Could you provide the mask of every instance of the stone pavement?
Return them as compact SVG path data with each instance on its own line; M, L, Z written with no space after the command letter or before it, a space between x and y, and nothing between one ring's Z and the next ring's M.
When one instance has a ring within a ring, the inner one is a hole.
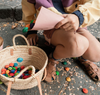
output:
M100 82L95 82L90 79L84 69L80 64L77 59L69 58L71 59L63 59L57 67L57 72L58 70L60 74L54 82L53 84L49 84L44 82L42 82L42 87L43 95L84 95L83 91L82 93L82 88L87 88L88 90L88 94L86 95L100 95ZM22 15L21 9L21 5L20 7L21 1L19 0L0 0L0 35L4 40L4 48L9 45L12 46L12 40L13 36L17 34L20 34L27 35L23 33L22 32L23 27L19 22L18 25L15 29L11 29L12 24L17 23L15 20L21 20L21 13ZM24 90L16 90L12 89L10 95L39 95L38 87L35 87L30 89ZM42 34L42 32L38 32L39 40L37 44L39 45L37 46L41 48L48 54L53 50L52 48L47 46L44 44L45 42L44 38ZM92 25L88 27L89 31L96 37L100 37L100 21L98 21ZM0 95L6 95L7 87L3 84L1 85L0 86ZM19 37L17 38L16 39L16 44L21 45L26 45L25 41L21 38ZM69 76L70 73L72 73L71 80L72 81L67 84L69 85L66 85L65 86L66 82L65 78ZM70 69L70 71L66 72L64 69L64 67L69 67ZM62 62L67 61L68 64L64 65L63 66ZM96 63L100 68L100 62ZM59 92L63 91L62 92L62 93Z

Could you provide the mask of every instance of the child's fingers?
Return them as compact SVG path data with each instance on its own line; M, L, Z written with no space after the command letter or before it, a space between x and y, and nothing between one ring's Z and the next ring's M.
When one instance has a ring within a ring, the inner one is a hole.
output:
M64 18L68 16L68 14L62 14L61 16L65 17Z
M58 29L59 28L66 23L70 22L69 21L69 20L70 19L66 18L62 20L55 25L55 29Z
M70 23L67 22L67 23L61 26L62 29L67 29L70 25L71 27Z

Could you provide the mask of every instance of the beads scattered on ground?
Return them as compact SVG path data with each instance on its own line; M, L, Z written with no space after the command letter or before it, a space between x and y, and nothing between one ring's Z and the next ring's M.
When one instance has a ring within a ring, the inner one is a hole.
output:
M64 68L66 69L64 70L69 71L69 68L67 67Z

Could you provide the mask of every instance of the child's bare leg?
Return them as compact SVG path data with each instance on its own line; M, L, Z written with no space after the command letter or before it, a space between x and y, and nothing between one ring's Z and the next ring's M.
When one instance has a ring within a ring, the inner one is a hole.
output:
M54 53L53 51L53 56L55 59L66 58L74 57L78 57L84 54L88 48L89 47L89 43L87 39L87 38L82 35L78 34L79 33L74 34L74 31L69 31L67 32L63 30L59 29L60 30L56 30L53 34L51 40L51 45L52 43L55 47L56 46Z
M82 35L88 39L89 43L89 47L83 55L84 58L94 62L96 62L100 61L100 44L98 40L87 30L85 29L79 29L78 33Z

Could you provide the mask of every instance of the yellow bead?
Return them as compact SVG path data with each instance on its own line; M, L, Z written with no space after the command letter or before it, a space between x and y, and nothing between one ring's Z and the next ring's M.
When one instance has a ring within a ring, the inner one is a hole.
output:
M6 74L9 74L9 70L6 70Z
M70 82L72 80L70 79L72 78L68 77L67 76L66 81Z

